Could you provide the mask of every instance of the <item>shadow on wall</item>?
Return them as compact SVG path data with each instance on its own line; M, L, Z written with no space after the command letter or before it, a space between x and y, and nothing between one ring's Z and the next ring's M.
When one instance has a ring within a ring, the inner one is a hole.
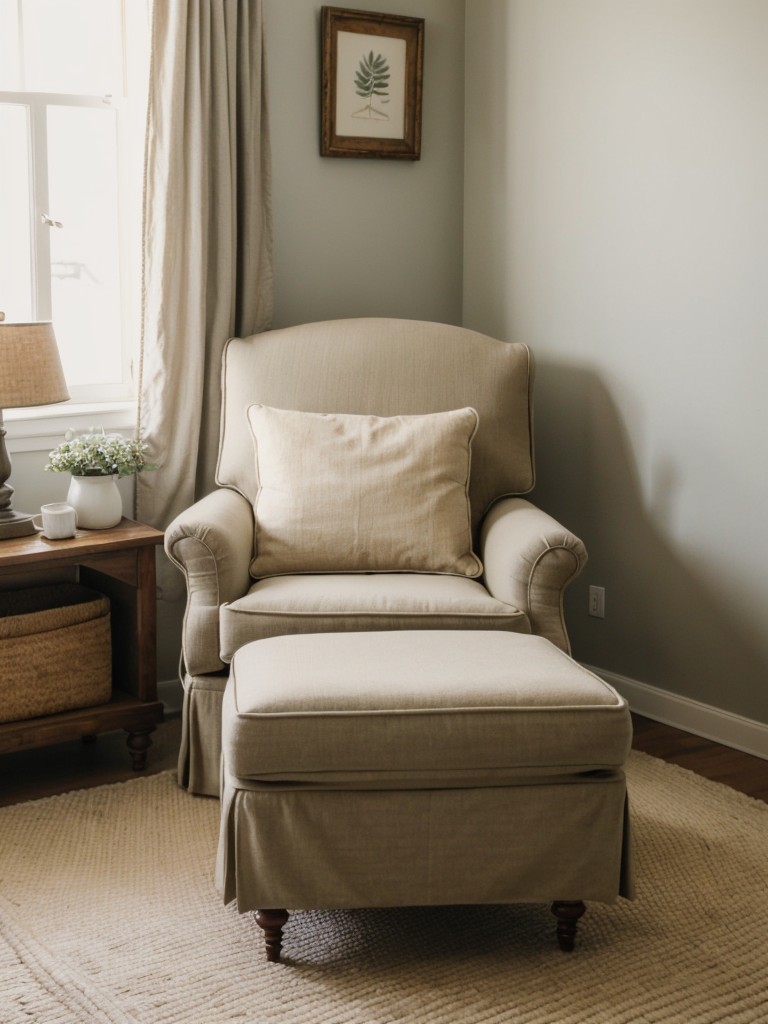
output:
M602 380L592 369L537 359L535 421L537 484L533 500L584 539L591 560L566 597L566 614L575 657L584 663L762 722L768 722L768 656L755 635L740 621L698 573L689 556L679 551L659 530L644 499L630 442L619 410ZM600 620L587 615L589 583L606 586L606 619Z

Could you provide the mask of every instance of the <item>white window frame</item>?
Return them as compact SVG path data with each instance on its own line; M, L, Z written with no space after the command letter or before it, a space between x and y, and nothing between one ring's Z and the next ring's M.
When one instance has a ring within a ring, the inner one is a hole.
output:
M80 433L88 432L92 427L133 435L136 428L136 400L83 403L71 401L60 405L25 409L5 410L3 414L7 449L11 456L24 452L48 452L59 444L68 428Z
M129 231L126 128L124 115L126 104L122 98L55 93L0 92L0 104L11 104L26 108L29 128L31 181L30 224L33 288L32 320L53 320L51 289L51 255L50 232L57 229L43 219L48 216L56 217L56 211L50 208L48 188L48 146L47 117L48 109L53 106L99 109L106 105L116 111L115 123L118 166L118 249L120 272L121 316L121 381L109 384L69 386L73 402L83 403L126 400L133 397L134 390L132 378L134 345L131 336L132 328L129 307L134 298L130 272L127 267L126 240Z
M131 136L136 137L136 128L129 126L127 92L144 76L144 69L129 65L127 54L139 45L134 37L136 9L132 9L133 21L127 16L126 0L122 0L122 96L103 96L10 90L0 90L0 103L10 103L28 108L31 179L30 188L32 260L34 265L34 318L42 320L51 319L50 227L42 222L41 214L56 215L48 206L47 124L46 108L55 105L98 108L106 103L116 111L118 174L118 233L119 241L122 349L121 354L122 381L115 384L69 386L71 397L68 402L46 407L3 410L9 452L48 450L60 442L62 433L70 428L80 432L96 426L133 433L136 425L136 370L139 358L141 284L137 257L135 269L130 269L127 240L137 231L136 202L131 201L130 169L137 161L131 158Z

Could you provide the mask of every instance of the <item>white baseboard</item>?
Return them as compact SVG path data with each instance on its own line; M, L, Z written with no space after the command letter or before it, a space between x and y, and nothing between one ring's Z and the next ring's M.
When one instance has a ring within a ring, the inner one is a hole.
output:
M768 725L637 681L609 671L589 666L585 666L616 689L629 703L632 710L643 716L768 760Z
M178 713L181 711L183 698L183 688L179 678L174 679L162 680L158 681L157 689L158 691L158 699L162 701L165 706L166 713Z

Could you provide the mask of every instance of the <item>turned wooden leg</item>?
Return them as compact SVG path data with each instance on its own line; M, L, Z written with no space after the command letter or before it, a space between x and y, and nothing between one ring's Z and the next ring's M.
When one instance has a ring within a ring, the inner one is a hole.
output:
M575 942L578 921L587 909L582 901L555 901L550 909L557 919L557 938L561 950L567 952L573 951Z
M154 729L154 725L150 728L139 731L128 732L127 744L130 756L132 760L132 767L134 771L142 771L146 766L146 757L148 748L152 745L152 740L150 734Z
M282 944L282 930L289 917L288 912L284 909L260 909L255 912L256 923L263 929L265 935L266 957L268 962L279 962Z

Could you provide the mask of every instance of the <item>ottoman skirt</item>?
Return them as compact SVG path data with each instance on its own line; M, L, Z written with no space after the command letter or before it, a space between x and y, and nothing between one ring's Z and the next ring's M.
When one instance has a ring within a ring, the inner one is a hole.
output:
M215 882L226 903L235 900L241 913L267 907L320 908L569 901L611 901L632 894L629 823L623 765L632 742L628 705L613 689L540 637L487 631L402 631L387 633L297 635L256 641L235 654L223 706L223 769L221 827Z

